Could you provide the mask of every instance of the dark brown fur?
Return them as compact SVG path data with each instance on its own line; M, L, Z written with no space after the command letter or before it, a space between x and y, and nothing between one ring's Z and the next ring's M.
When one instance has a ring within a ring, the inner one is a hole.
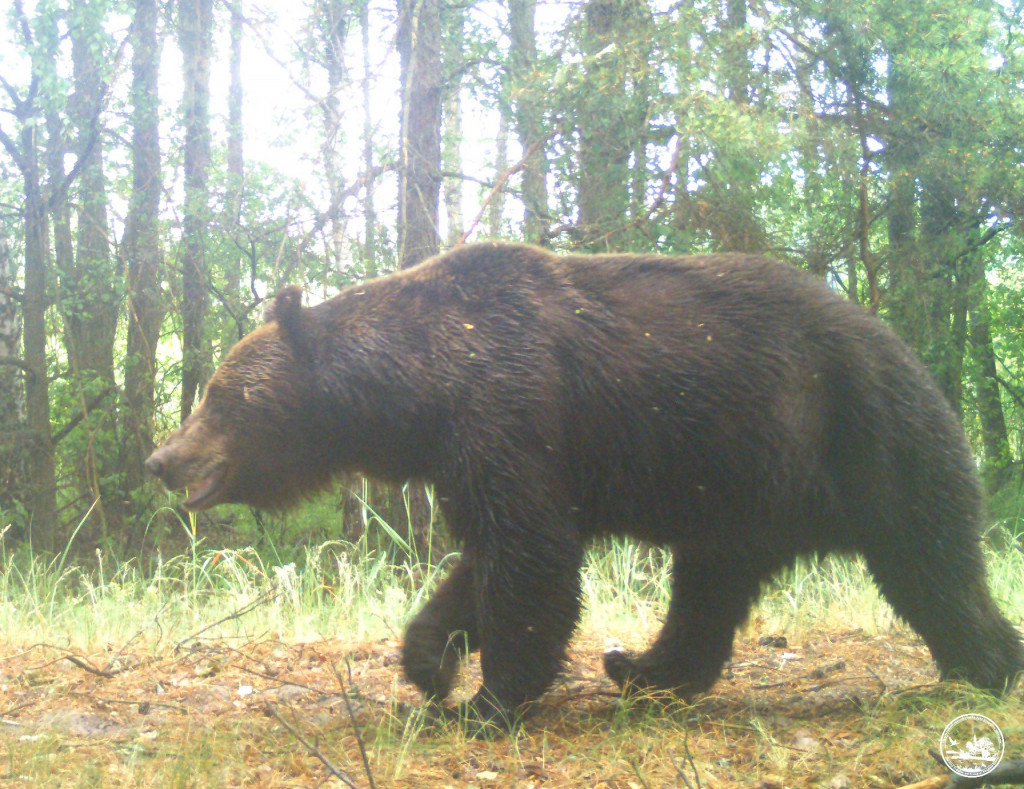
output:
M295 289L278 295L268 324L241 340L211 380L200 408L148 462L171 488L198 487L188 504L196 509L227 501L281 508L348 469L391 480L418 478L434 482L452 530L465 546L462 561L408 628L403 656L406 673L430 698L447 697L463 651L480 649L484 682L474 704L482 718L509 714L542 694L560 669L580 608L579 572L585 545L598 534L626 534L671 548L674 559L673 596L663 631L649 651L635 658L611 652L605 666L618 683L697 693L712 687L731 651L733 635L766 578L804 552L860 551L892 606L924 638L944 675L959 675L984 688L1003 690L1024 666L1022 642L989 597L979 545L980 493L975 467L960 424L918 361L886 326L800 271L751 256L721 255L674 258L643 256L557 257L538 249L500 243L457 248L407 271L348 289L330 301L304 310Z

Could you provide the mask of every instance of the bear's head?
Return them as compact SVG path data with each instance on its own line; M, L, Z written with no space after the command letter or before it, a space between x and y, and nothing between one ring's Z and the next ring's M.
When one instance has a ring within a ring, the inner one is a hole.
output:
M201 510L228 501L277 510L325 483L330 473L322 457L323 442L316 439L317 412L316 371L308 352L310 334L299 288L293 286L276 295L267 313L267 323L246 336L231 351L209 381L200 405L146 462L145 466L171 490L187 490L186 509Z

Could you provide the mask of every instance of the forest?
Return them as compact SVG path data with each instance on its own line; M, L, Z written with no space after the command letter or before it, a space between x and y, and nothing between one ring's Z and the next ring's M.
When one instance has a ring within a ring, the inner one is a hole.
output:
M929 649L889 608L858 556L803 556L764 585L717 684L702 698L622 693L602 666L602 649L639 649L656 638L676 580L668 554L627 540L603 541L587 554L577 590L582 611L560 675L522 727L493 739L469 737L454 705L441 715L403 675L401 631L459 559L429 486L387 486L353 476L287 515L230 505L192 516L145 471L144 460L197 406L218 363L286 285L301 285L308 305L466 242L516 240L564 252L757 252L806 270L893 327L922 358L963 422L988 494L988 526L982 544L992 598L1019 630L1024 602L1024 0L0 0L0 743L0 785L18 787L424 786L635 789L651 787L954 787L936 750L951 721L981 713L1005 736L1005 757L992 779L1021 783L1024 704L1020 688L1001 698L954 681L941 682ZM481 659L467 654L453 703L481 686ZM951 621L960 578L939 577L937 618Z
M0 515L5 551L29 544L38 553L103 549L127 556L169 511L167 495L145 475L142 463L156 443L193 410L219 357L262 319L263 303L286 283L301 284L314 304L351 283L416 263L452 245L489 238L520 240L564 251L757 251L807 269L893 325L923 358L963 420L990 492L1016 499L1024 447L1024 12L1021 0L773 1L563 0L310 0L297 4L249 0L12 0L4 11L0 63ZM403 494L347 479L336 495L336 519L315 536L351 535L370 512L401 510ZM404 503L415 522L429 494L406 491Z

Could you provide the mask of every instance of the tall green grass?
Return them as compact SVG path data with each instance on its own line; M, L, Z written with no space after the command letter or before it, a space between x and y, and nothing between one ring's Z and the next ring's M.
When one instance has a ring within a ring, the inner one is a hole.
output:
M397 636L456 558L450 555L433 564L369 547L364 539L356 543L328 542L304 549L301 560L278 565L251 549L217 550L197 540L188 554L164 558L158 554L144 573L136 561L116 562L100 553L89 570L35 557L6 557L0 572L0 638L6 645L44 643L78 649L139 640L173 643L193 637L255 638L268 634L299 640L338 636L355 641ZM803 558L767 586L753 615L765 630L793 633L816 627L861 627L872 633L892 627L897 620L879 595L861 559L833 556L821 559ZM658 629L670 594L671 562L664 552L621 540L593 548L581 579L585 606L581 629L589 635L635 639L637 634ZM989 578L994 594L1012 620L1024 620L1024 551L1013 548L989 553Z

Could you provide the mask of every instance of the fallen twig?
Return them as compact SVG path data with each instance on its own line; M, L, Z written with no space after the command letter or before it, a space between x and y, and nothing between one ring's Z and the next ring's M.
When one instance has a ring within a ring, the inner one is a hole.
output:
M254 600L220 619L208 624L186 637L175 643L174 650L180 650L184 644L197 639L204 633L220 624L242 617L279 596L280 590L275 588L261 594Z
M344 681L339 672L336 665L332 663L331 666L340 687L342 696L349 716L363 763L365 773L367 777L370 789L375 789L375 785L370 766L368 757L360 730L355 718L354 714ZM346 657L346 665L349 677L349 683L351 686L351 665Z
M126 670L126 666L112 671L109 667L106 669L101 669L96 666L86 659L73 654L66 654L63 658L74 665L92 674L105 678L112 678Z
M696 788L691 782L686 774L682 760L674 759L678 777L683 781L687 789L701 789L701 784L699 772L689 747L688 741L689 739L690 728L688 725L685 730L683 745L685 756L685 761L693 772L694 781L696 782Z
M265 707L266 711L280 723L307 751L321 762L333 776L352 789L360 788L327 758L315 743L311 743L291 724L277 711L273 704L266 702Z
M67 695L72 698L78 698L85 699L100 704L134 706L142 708L146 705L150 707L157 707L172 710L178 712L187 712L189 708L179 703L154 701L146 699L118 699L106 697L102 697L89 693L70 691Z

